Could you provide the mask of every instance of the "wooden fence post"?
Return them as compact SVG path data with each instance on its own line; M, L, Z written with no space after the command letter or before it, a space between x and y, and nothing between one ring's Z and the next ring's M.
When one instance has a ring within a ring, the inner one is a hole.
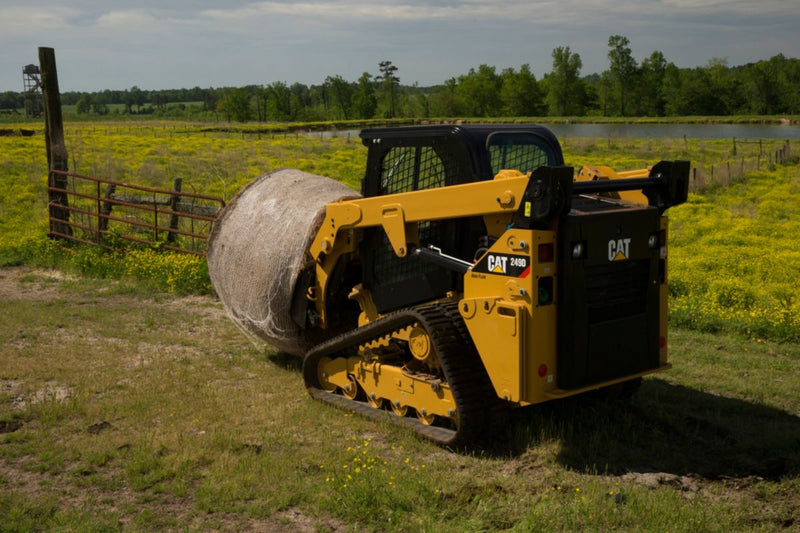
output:
M68 186L68 180L66 176L58 174L52 174L52 171L68 171L68 155L65 144L61 105L54 49L40 46L38 50L40 64L42 91L44 104L45 122L45 141L48 166L48 186L59 189L66 190ZM69 221L68 196L66 192L50 191L49 195L50 237L71 236L72 230Z
M170 219L170 229L177 230L179 223L179 216L177 212L179 205L180 195L176 194L171 197L171 209L173 212ZM173 190L179 193L181 192L182 184L182 178L175 178L173 182ZM167 241L174 244L176 237L176 233L170 231L167 237Z
M113 197L116 188L116 184L108 184L106 188L105 195L106 201L102 202L98 214L98 238L102 238L103 234L108 230L109 217L112 211L113 205L110 201Z

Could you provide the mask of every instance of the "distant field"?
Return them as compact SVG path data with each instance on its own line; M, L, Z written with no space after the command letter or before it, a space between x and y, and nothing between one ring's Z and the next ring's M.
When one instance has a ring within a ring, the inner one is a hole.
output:
M788 341L800 341L800 289L795 279L800 263L794 236L800 234L800 190L798 165L770 166L766 155L759 155L759 144L740 144L734 157L730 140L652 139L563 139L566 163L578 167L585 164L608 165L619 170L639 168L663 159L689 159L700 172L694 174L690 202L668 212L672 220L671 311L673 322L704 331L736 331L750 337ZM250 133L235 128L222 131L209 125L166 121L66 123L67 147L72 171L155 187L170 188L173 178L182 177L185 189L230 199L251 180L270 170L289 167L334 178L357 190L364 171L365 148L358 138L347 136L311 136L300 133ZM43 188L46 170L42 136L27 137L0 137L0 184L5 192L0 201L0 257L12 262L28 244L46 232L46 202Z

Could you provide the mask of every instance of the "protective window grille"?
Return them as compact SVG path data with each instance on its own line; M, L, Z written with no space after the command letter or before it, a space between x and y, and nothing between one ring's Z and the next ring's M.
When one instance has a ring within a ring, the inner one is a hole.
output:
M440 157L433 148L426 146L412 147L394 147L384 157L381 175L381 194L391 194L440 187L445 185L445 167Z
M540 147L534 144L499 144L489 146L489 151L493 173L496 174L501 170L506 169L514 169L524 173L531 172L537 168L548 164L548 153Z
M375 254L373 270L375 278L378 283L395 282L415 278L427 272L434 272L438 267L430 263L422 261L413 255L405 258L398 258L394 252L385 234L380 236L380 245ZM439 245L441 229L430 222L423 222L419 224L420 243Z
M408 147L393 147L384 157L381 178L381 194L390 194L441 187L446 185L445 165L438 153L431 146L410 146ZM403 280L416 278L428 272L435 271L438 267L414 257L397 258L385 234L380 236L380 244L375 253L373 271L377 282L397 282ZM420 244L434 244L441 247L442 230L439 226L428 222L421 222L419 226Z

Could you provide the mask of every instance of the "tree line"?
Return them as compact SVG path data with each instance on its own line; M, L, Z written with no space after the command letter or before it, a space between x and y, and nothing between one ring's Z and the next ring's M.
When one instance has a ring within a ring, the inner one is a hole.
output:
M129 89L62 93L62 104L75 106L77 114L102 115L110 113L137 114L236 121L316 121L408 117L630 116L763 115L800 113L800 60L778 54L767 60L731 68L725 59L713 58L703 67L679 68L657 50L641 61L634 59L629 39L621 35L612 35L608 41L608 69L599 74L581 75L582 59L568 45L552 50L551 70L538 80L528 64L498 71L496 67L483 64L432 88L401 84L399 69L392 61L381 61L375 73L364 72L356 81L349 81L338 75L327 76L322 83L314 85L278 83L240 87L144 90L134 86ZM0 93L0 109L16 109L25 106L23 93Z

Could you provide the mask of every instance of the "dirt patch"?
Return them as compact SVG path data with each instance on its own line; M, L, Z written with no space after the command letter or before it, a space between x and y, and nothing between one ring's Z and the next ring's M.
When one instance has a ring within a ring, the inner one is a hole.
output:
M660 486L669 486L687 492L696 492L700 490L700 481L697 477L688 475L681 476L674 474L662 472L632 472L622 476L621 479L652 488L656 488Z
M13 397L17 395L22 389L22 381L14 379L0 379L0 395L5 396L9 396Z
M12 406L16 409L22 410L30 406L46 402L64 402L71 396L71 392L69 388L58 384L54 382L47 382L44 386L29 394L21 394L14 397L11 402Z
M39 301L51 299L61 296L58 290L58 283L69 278L57 271L34 270L27 267L7 267L0 269L0 301L19 300L34 300Z

